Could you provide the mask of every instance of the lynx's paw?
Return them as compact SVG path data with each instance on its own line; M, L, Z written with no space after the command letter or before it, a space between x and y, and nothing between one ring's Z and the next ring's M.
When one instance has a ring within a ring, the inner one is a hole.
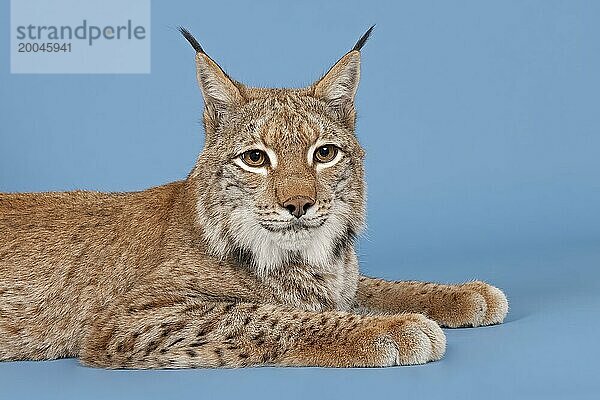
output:
M435 320L443 326L452 328L463 327L474 327L502 323L507 314L508 310L508 302L506 297L500 289L480 281L474 281L463 284L446 286L441 292L435 302L429 315Z
M504 293L499 289L486 283L479 281L473 281L460 286L476 292L484 298L486 305L486 312L480 325L487 325L498 324L503 322L508 312L508 301Z
M384 355L384 360L381 366L423 364L430 361L439 360L444 355L446 344L446 340L445 335L437 323L420 314L402 314L387 318L377 327L381 330L376 341L376 346Z

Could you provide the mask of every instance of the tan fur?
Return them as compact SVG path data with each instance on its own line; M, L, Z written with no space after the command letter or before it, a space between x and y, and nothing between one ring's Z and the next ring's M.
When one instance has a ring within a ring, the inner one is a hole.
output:
M420 364L443 357L446 339L440 327L478 326L502 322L507 312L506 297L497 289L478 281L455 286L413 282L389 282L360 276L352 242L364 223L363 152L354 134L354 97L359 80L360 47L346 54L320 81L305 89L252 89L230 79L213 60L200 50L196 57L199 84L205 99L206 146L186 180L135 193L105 193L85 192L20 194L0 194L0 360L38 360L77 356L87 365L114 368L234 367L256 365L308 365L338 367ZM240 164L239 153L252 148L265 148L273 158L271 165L256 171ZM317 165L310 154L318 143L333 143L341 149L341 157L333 166ZM282 204L298 195L316 201L301 218L292 217Z

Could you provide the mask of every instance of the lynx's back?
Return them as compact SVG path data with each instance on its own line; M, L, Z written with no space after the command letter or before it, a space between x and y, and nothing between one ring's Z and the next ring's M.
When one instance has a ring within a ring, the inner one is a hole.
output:
M11 333L0 335L0 359L5 348L24 349L23 343L35 344L38 348L34 351L29 350L18 359L35 354L42 358L75 355L86 326L106 306L131 288L157 261L160 256L161 240L170 216L172 199L182 187L180 182L142 192L110 194L91 192L17 194L0 194L0 331ZM48 354L51 349L61 348L60 354ZM65 343L55 344L56 338L60 338Z

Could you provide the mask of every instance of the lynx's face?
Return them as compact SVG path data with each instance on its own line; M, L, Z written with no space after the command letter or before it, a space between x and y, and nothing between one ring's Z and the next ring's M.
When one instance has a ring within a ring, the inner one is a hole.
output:
M205 147L191 175L197 183L197 201L198 221L211 250L223 258L232 256L255 267L262 273L290 264L304 263L325 268L335 262L352 243L364 220L364 203L363 152L354 133L355 114L353 101L359 78L359 51L355 49L347 54L322 78L308 89L253 89L233 81L202 50L197 53L198 78L205 100L204 120L206 135Z

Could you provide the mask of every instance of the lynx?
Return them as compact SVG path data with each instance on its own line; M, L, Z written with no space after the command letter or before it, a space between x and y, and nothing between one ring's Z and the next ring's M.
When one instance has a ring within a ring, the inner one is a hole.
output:
M479 326L502 323L508 311L507 297L498 289L480 281L452 285L405 281L392 282L360 275L353 243L364 222L365 196L363 161L365 154L355 137L355 96L359 82L361 50L372 28L325 75L309 87L297 89L251 88L230 78L186 29L179 29L195 50L198 83L204 99L205 145L187 179L139 192L123 193L84 192L0 194L0 360L41 360L78 356L84 365L108 368L160 368L276 366L373 367L426 363L443 357L446 341L441 327Z

